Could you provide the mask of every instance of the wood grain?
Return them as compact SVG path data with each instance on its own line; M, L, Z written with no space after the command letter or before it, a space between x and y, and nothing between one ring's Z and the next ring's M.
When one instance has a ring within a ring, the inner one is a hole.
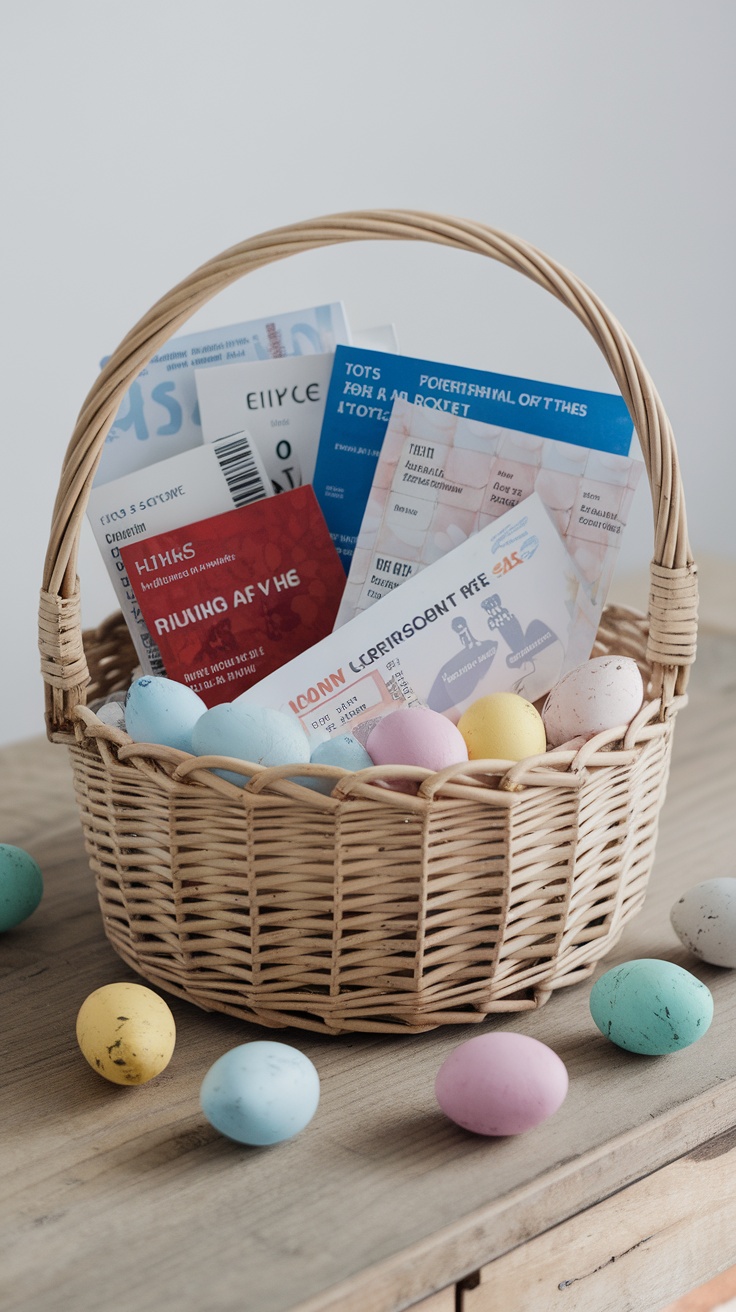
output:
M707 1143L736 1124L736 982L731 973L695 963L680 947L668 923L669 907L682 890L706 877L734 873L734 752L736 643L729 637L705 637L692 682L692 703L678 718L672 773L648 902L602 969L633 956L663 956L688 967L712 989L717 1007L713 1027L700 1043L670 1058L646 1059L616 1050L599 1036L588 1014L588 985L562 990L540 1013L487 1022L481 1029L509 1028L532 1034L553 1046L568 1066L572 1083L567 1101L552 1121L518 1140L485 1141L455 1128L438 1113L432 1091L440 1061L469 1034L459 1026L410 1037L367 1035L336 1038L286 1031L279 1036L309 1054L320 1072L323 1093L318 1115L303 1135L274 1149L243 1149L211 1131L198 1109L198 1088L208 1067L224 1050L264 1034L252 1025L171 1000L179 1034L174 1059L160 1078L138 1089L117 1089L94 1076L75 1047L76 1010L93 987L134 975L116 958L104 937L82 844L65 749L37 740L0 754L2 839L25 846L43 865L48 890L37 913L0 942L3 999L0 1144L0 1304L10 1312L72 1307L78 1312L232 1312L398 1312Z
M571 1312L652 1312L690 1282L706 1280L727 1261L736 1259L736 1132L729 1131L713 1144L695 1151L516 1249L481 1270L477 1286L461 1291L461 1312L494 1312L511 1307L516 1312L547 1312L552 1307ZM708 1200L702 1210L693 1209L694 1199Z

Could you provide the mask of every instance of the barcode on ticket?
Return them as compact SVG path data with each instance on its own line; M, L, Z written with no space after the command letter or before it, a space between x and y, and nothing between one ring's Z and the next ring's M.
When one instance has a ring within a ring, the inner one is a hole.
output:
M271 495L272 491L265 469L248 437L243 431L223 438L216 442L214 448L218 462L227 482L235 507L239 508Z

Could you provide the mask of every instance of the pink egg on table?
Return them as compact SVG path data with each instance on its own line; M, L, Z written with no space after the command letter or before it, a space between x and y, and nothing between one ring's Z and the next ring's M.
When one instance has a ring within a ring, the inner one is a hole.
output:
M366 742L366 749L374 764L383 766L392 764L418 766L438 771L448 766L469 760L467 746L457 727L442 714L424 707L398 709L383 717L370 733Z
M480 1135L503 1136L520 1134L542 1123L562 1106L568 1089L568 1075L564 1063L548 1046L533 1038L518 1033L502 1031L477 1036L459 1045L443 1063L436 1078L435 1094L441 1110L459 1126Z

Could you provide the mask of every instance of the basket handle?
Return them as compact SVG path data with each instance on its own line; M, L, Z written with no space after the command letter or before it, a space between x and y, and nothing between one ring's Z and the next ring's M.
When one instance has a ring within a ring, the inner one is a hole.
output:
M523 240L469 220L410 211L372 210L327 216L273 230L234 246L200 267L155 304L124 339L94 383L84 403L64 459L44 568L39 617L39 642L46 693L46 722L50 738L67 738L75 705L83 704L89 679L81 632L79 581L76 574L81 523L103 445L125 392L152 357L192 314L221 290L254 269L301 252L328 245L368 239L427 241L491 257L527 276L561 301L580 319L604 354L629 410L640 440L652 494L655 538L650 588L648 657L653 664L654 696L661 696L664 715L674 696L684 692L695 651L697 624L697 580L687 537L685 506L676 449L669 421L651 380L628 336L592 291L567 270Z

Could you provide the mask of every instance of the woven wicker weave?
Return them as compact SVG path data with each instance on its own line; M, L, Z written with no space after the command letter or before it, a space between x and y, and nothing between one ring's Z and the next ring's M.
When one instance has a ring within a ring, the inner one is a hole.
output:
M584 978L610 949L644 898L666 784L675 714L683 704L698 626L696 574L687 539L684 502L673 438L659 398L630 340L592 292L567 271L521 240L469 221L408 212L373 211L327 217L255 237L203 266L155 305L118 347L87 397L65 458L44 573L39 626L49 737L70 745L79 807L107 935L119 955L148 980L199 1005L272 1026L289 1025L323 1031L419 1031L445 1023L478 1022L488 1013L536 1008L555 990ZM435 774L391 766L345 775L329 767L299 767L335 780L331 797L291 783L292 768L250 768L251 782L241 790L212 772L227 758L195 758L174 750L138 744L99 721L86 702L128 685L136 657L120 615L82 636L76 563L82 516L106 434L128 385L173 332L218 291L253 268L314 247L368 238L431 241L498 259L546 288L576 314L602 349L637 426L652 491L655 533L648 620L622 608L606 608L595 652L634 656L645 677L649 699L632 724L598 736L577 752L557 751L522 762L474 762ZM417 781L417 794L385 790L377 781L399 776Z

